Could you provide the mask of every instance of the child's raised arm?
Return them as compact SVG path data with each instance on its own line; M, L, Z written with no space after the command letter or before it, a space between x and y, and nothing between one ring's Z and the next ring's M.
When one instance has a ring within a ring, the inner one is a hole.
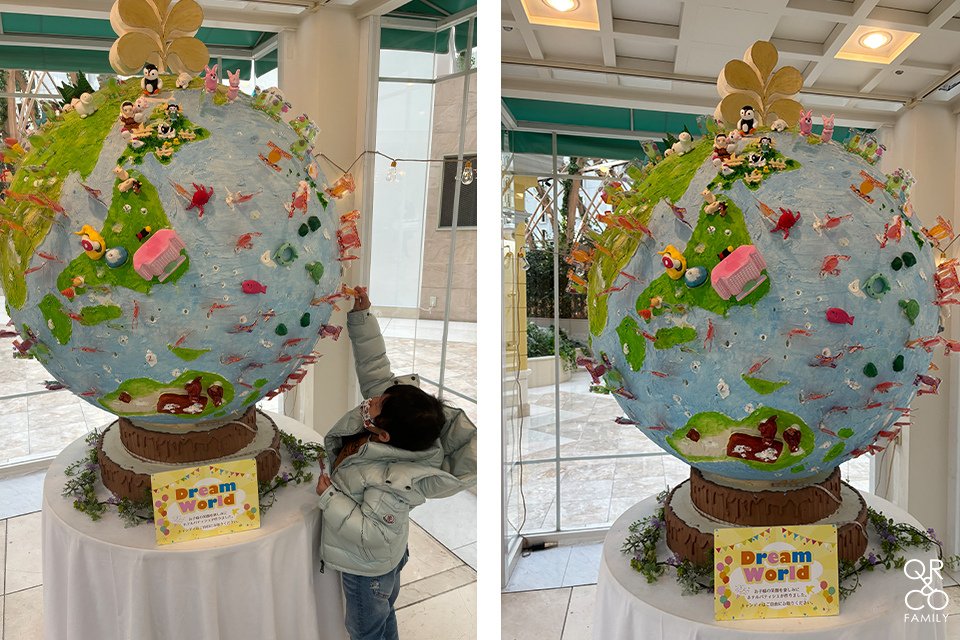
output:
M385 344L377 320L368 312L371 304L365 287L358 287L353 309L347 318L348 333L353 347L356 371L363 398L369 398L381 395L386 388L391 385L394 378L386 351Z

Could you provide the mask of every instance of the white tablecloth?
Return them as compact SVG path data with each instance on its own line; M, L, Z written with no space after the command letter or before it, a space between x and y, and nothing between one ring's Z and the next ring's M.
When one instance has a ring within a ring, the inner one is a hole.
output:
M657 507L656 498L650 497L631 508L618 519L605 538L597 588L593 630L594 640L743 640L775 637L780 640L943 640L946 636L946 610L937 612L925 608L916 614L939 614L939 621L921 622L905 622L904 613L913 614L903 603L906 592L922 587L922 582L906 578L900 569L878 570L861 574L861 585L854 594L841 602L840 616L826 617L715 622L712 594L683 595L671 569L655 583L649 585L644 576L630 567L629 558L620 551L631 523L654 514ZM920 526L914 518L891 503L872 495L863 494L869 506L898 521ZM905 555L906 559L919 558L927 564L935 556L935 549L929 552L916 551ZM667 557L668 552L661 538L661 557ZM873 534L868 550L879 546ZM933 587L940 588L940 580L935 580Z
M65 467L83 456L87 448L82 438L69 445L50 466L44 486L42 521L44 628L47 640L346 640L339 572L329 570L320 574L317 559L319 520L314 482L279 489L275 504L263 515L262 526L258 530L158 547L152 522L128 529L113 511L96 523L72 507L72 500L61 496ZM319 440L318 435L292 419L273 415L279 428L304 440Z

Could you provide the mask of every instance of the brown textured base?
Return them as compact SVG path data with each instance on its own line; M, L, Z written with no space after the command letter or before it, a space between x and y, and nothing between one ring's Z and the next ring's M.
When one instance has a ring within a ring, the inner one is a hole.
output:
M119 418L120 438L125 448L132 454L146 460L167 463L189 463L217 459L235 454L251 443L256 435L257 423L256 407L251 407L242 416L224 424L207 428L195 428L181 432L161 431L148 426L135 424L126 418Z
M104 452L102 445L103 437L97 447L97 456L103 485L118 497L138 501L150 498L151 481L150 474L142 470L126 468L115 462ZM255 456L258 482L267 482L273 479L279 471L282 462L278 453L280 445L280 433L271 419L270 424L273 431L270 447L259 452ZM113 423L108 429L116 428L117 423ZM176 468L176 462L170 468ZM204 462L214 462L212 459Z
M734 526L750 526L743 523L722 521L716 523L707 530L703 530L686 522L674 509L671 504L675 494L679 491L686 491L690 481L685 481L672 490L665 503L664 514L667 533L666 540L668 548L678 554L682 559L691 561L698 565L713 565L713 527ZM854 491L860 503L856 518L852 521L837 524L838 547L839 559L854 562L860 558L866 550L867 542L865 535L867 520L867 508L865 502L858 492ZM765 524L789 524L769 522Z
M714 482L704 477L700 470L691 468L690 489L692 502L700 512L716 519L748 526L773 525L797 525L814 523L835 513L841 504L831 496L840 496L841 484L839 468L835 468L827 478L814 484L783 490L771 490L751 491L739 489Z

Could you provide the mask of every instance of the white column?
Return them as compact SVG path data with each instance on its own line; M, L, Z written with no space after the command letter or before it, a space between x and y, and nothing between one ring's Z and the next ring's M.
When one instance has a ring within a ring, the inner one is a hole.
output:
M297 113L306 113L321 129L316 148L345 168L366 148L368 81L370 72L369 29L346 9L322 8L304 17L297 31L281 31L279 39L279 86ZM357 404L356 380L349 343L345 332L338 342L326 339L317 344L322 355L302 384L287 396L286 412L321 433L325 433L343 413ZM358 208L366 214L362 196L364 192L363 160L352 170L358 187L355 194L336 203L338 214ZM363 282L370 258L364 252L361 260L344 263L344 282L351 285ZM345 314L353 304L350 300L339 304L344 308L333 316L330 324L346 324ZM339 171L324 160L319 160L320 165L330 183L340 177Z
M932 373L942 378L939 395L929 395L915 399L913 424L903 432L904 447L901 456L902 462L894 472L893 483L898 485L897 502L928 527L933 527L946 544L948 553L955 553L958 547L957 478L958 447L957 442L957 358L943 358L941 349L933 360L940 370ZM911 194L916 217L925 226L931 226L938 214L952 221L955 228L960 230L960 216L956 214L957 191L958 126L956 117L946 106L923 104L902 114L888 137L888 151L884 156L883 171L888 173L897 167L909 169L918 180ZM958 324L954 319L946 322L946 337L958 337ZM949 253L956 255L956 245Z

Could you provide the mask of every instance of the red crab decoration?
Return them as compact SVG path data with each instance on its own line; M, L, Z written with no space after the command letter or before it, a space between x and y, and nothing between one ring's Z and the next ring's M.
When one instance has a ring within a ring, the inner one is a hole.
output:
M361 247L361 242L356 224L352 220L340 226L342 227L337 231L337 236L340 252L340 261L346 261L358 259L358 256L350 255L348 250Z
M204 214L204 207L210 200L214 194L214 188L192 183L194 189L189 206L185 207L188 211L194 208L198 208L199 212L198 218L202 218Z
M788 238L790 233L790 229L800 220L800 212L795 212L791 210L780 207L781 214L775 227L769 231L773 232L782 231L784 240Z

